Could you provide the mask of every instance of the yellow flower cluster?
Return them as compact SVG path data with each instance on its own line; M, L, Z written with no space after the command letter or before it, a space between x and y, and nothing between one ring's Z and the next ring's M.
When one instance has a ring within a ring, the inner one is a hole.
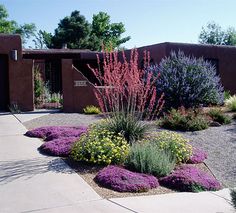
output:
M171 151L171 152L176 159L177 163L180 163L188 160L192 154L192 147L189 143L189 140L184 138L183 136L177 133L169 131L162 131L155 134L148 139L149 140L159 146L160 149L165 150Z
M109 164L113 163L118 164L123 163L127 156L129 152L129 145L121 134L116 135L116 134L107 130L100 125L92 125L89 130L88 133L81 136L78 142L76 142L71 152L71 156L74 160L79 161L84 161L97 164Z

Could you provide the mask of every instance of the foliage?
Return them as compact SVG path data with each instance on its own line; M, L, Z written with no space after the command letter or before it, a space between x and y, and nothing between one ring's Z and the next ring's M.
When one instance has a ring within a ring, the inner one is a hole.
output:
M230 91L229 90L225 90L227 91L224 91L224 101L225 101L231 97Z
M129 154L126 160L126 166L129 168L142 173L152 174L153 175L159 177L168 175L174 169L176 160L172 156L172 154L168 151L162 150L157 146L152 144L152 143L147 142L145 143L138 143L134 144L131 146Z
M192 154L187 162L187 163L194 164L203 163L206 158L207 160L207 153L204 151L200 149L193 147L192 152Z
M100 114L101 112L99 108L95 106L91 105L87 105L89 106L86 106L83 110L85 114Z
M34 101L36 105L40 104L42 101L44 93L44 81L43 81L40 68L37 66L35 66L33 71L34 75L34 99L35 97Z
M209 110L208 114L212 119L212 120L221 124L227 124L231 123L231 118L227 115L225 115L223 111L221 109L215 108L213 108Z
M129 146L127 142L121 134L117 135L115 133L111 132L104 128L100 124L96 124L91 126L87 134L82 135L77 143L76 142L71 152L71 158L76 161L84 161L92 163L101 164L109 164L113 163L118 164L123 163L129 151Z
M34 39L32 40L34 44L34 48L37 49L47 49L47 46L50 45L52 36L51 34L46 32L46 31L39 30L36 34L35 32Z
M20 107L19 106L17 102L12 102L9 106L9 108L10 112L14 114L18 114L21 113Z
M151 66L148 70L153 72L157 75L160 75L157 81L157 92L159 95L163 93L165 94L165 108L177 108L183 106L187 108L201 105L218 104L223 103L223 87L221 86L220 79L216 74L215 66L212 66L210 62L206 61L202 58L196 58L192 56L186 56L183 52L179 51L178 53L172 52L169 57L162 59L159 66L155 65Z
M23 44L25 44L28 39L32 36L33 36L35 31L36 31L36 27L33 23L21 25L17 24L17 22L13 20L8 20L8 13L4 5L0 4L0 33L13 34L20 34L22 38Z
M157 132L157 133L150 136L147 140L156 145L162 150L164 150L171 153L173 157L174 158L175 158L177 163L185 162L189 160L189 159L192 154L192 147L189 143L189 140L184 138L182 135L174 132L166 131L160 131L162 132Z
M168 114L165 113L163 117L158 121L158 125L159 125L164 128L172 130L189 131L197 131L205 129L209 128L208 127L208 122L209 122L206 116L202 114L200 110L196 109L190 109L186 110L184 107L180 107L177 111L176 109L171 109Z
M54 35L47 33L43 33L42 39L48 48L61 48L63 44L67 44L68 48L75 49L87 49L101 51L103 45L107 46L111 46L114 48L119 47L120 44L124 43L130 39L130 37L121 38L121 34L125 32L124 24L120 22L121 23L110 23L110 17L107 13L103 12L99 12L99 13L93 16L93 20L91 25L82 14L81 16L80 11L75 10L71 14L70 16L67 16L61 20L56 29Z
M232 95L234 96L231 96L227 99L225 100L225 104L227 108L231 111L236 112L236 95Z
M212 191L219 190L221 187L220 183L213 177L202 171L197 168L190 165L183 165L176 169L173 173L166 177L159 179L160 184L166 187L180 191L189 192L195 192L211 190Z
M137 140L141 140L145 135L145 134L148 130L148 125L145 123L139 120L135 117L131 115L127 115L123 113L116 113L111 117L109 117L103 122L104 128L108 129L110 131L115 133L116 134L122 134L127 141L127 142L131 144L137 141Z
M231 192L230 192L232 203L235 209L236 209L236 189L231 189Z
M59 137L61 138L54 139L46 142L42 144L39 148L40 152L44 154L55 156L67 157L71 151L73 145L78 139L79 141L79 137Z
M158 180L153 176L137 173L132 172L120 167L114 166L109 166L99 171L95 178L95 181L99 184L105 187L110 188L119 192L145 192L152 188L155 188L159 186Z
M231 27L229 27L225 30L222 30L221 26L217 24L214 22L209 22L204 28L203 26L199 36L199 42L203 44L225 45L236 45L236 32L235 28Z
M159 99L156 93L155 82L158 77L154 77L154 74L151 72L147 72L143 69L139 69L138 64L138 53L136 49L132 49L130 53L130 59L128 62L125 55L122 51L123 60L119 60L118 56L118 52L107 52L103 53L103 72L99 69L94 69L90 67L102 87L95 90L95 94L102 112L113 112L115 113L120 112L136 117L146 119L152 119L157 116L164 103L162 94ZM144 57L145 64L149 64L149 57L147 53ZM98 64L100 64L99 57L98 55Z
M91 45L91 49L93 50L97 50L101 51L102 49L102 44L106 47L110 47L114 48L118 47L122 44L130 40L130 36L123 38L121 38L121 34L125 33L125 28L123 23L122 22L118 23L110 23L110 17L107 13L103 12L99 12L98 14L94 15L93 14L92 29L90 39Z

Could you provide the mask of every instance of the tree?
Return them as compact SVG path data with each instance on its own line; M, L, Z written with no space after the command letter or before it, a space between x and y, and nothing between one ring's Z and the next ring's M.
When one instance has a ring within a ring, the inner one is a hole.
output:
M91 24L87 21L83 15L81 15L79 11L73 11L70 16L65 17L59 22L58 26L55 30L55 32L48 41L47 46L50 48L61 48L63 44L67 44L68 48L75 49L84 49L97 50L97 51L101 50L103 45L106 46L116 48L130 39L130 37L121 38L121 34L125 32L125 28L123 23L110 23L110 17L107 13L101 12L93 16L93 20Z
M52 36L51 33L47 33L46 31L39 30L35 36L33 37L36 37L32 40L35 46L35 49L46 49L51 43Z
M221 26L215 23L215 22L211 22L207 24L206 27L202 27L202 29L199 36L199 42L202 44L206 44L223 45L236 45L236 32L234 28L232 27L228 27L227 30L222 30Z
M61 48L63 44L67 44L68 48L75 49L82 49L87 48L88 44L89 37L91 30L91 26L88 21L87 21L83 15L81 15L79 11L76 10L71 13L71 16L68 16L62 19L58 25L58 29L55 29L55 34L52 36L51 41L48 45L49 48Z
M93 15L92 28L91 36L90 37L92 42L91 43L91 49L96 50L101 50L103 45L107 47L111 47L114 48L118 47L122 44L130 40L130 36L123 38L121 38L121 34L125 32L125 28L123 23L110 23L110 17L107 13L103 12L99 12L97 15Z
M29 38L30 39L33 36L36 30L36 28L35 24L32 23L28 24L18 25L16 21L12 20L8 20L8 13L5 7L3 7L5 6L0 4L0 33L13 34L19 34L21 35L23 44L25 44Z

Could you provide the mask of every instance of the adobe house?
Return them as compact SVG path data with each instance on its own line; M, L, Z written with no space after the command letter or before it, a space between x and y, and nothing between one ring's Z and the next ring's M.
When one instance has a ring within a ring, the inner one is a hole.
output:
M22 50L21 39L19 35L0 35L0 36L0 111L8 110L10 104L17 104L22 111L29 111L34 110L34 101L33 68L38 65L41 69L43 74L43 78L50 79L53 83L52 92L63 92L63 112L81 112L85 106L92 104L97 105L93 90L97 88L94 84L96 80L87 64L97 68L97 54L101 53L85 50L57 49L35 50ZM163 43L137 48L139 53L140 65L142 64L143 50L149 51L153 63L159 63L161 59L169 55L173 51L183 51L187 55L192 55L196 57L202 57L206 60L210 61L216 66L217 72L220 76L224 88L232 93L236 93L236 47L226 46L173 43ZM127 57L129 56L130 50L125 50Z

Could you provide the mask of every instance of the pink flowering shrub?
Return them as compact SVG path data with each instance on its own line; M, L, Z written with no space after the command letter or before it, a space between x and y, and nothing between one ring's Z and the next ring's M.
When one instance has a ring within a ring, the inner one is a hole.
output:
M142 192L147 191L152 188L158 187L159 185L157 178L153 176L139 173L132 172L123 168L116 166L109 166L99 171L95 178L95 181L102 186L113 189L113 190L121 192Z
M211 190L213 191L218 190L222 187L221 186L220 184L216 179L205 172L202 171L197 168L190 165L184 165L179 167L173 172L170 175L163 178L159 179L160 184L166 187L180 191L191 192L195 192Z
M203 163L206 158L207 160L207 153L204 151L200 149L196 148L193 147L192 154L189 159L187 163L194 164Z
M149 65L150 57L148 52L144 52L144 68L142 69L139 68L138 51L134 48L130 53L130 57L128 61L123 51L122 54L121 60L119 59L119 55L117 51L111 52L104 52L103 57L102 70L90 67L95 76L102 87L98 87L94 92L102 112L121 112L130 115L137 116L137 114L144 119L151 119L155 118L163 106L164 102L163 97L163 93L159 98L156 91L156 81L159 76L155 76L153 72L150 72L145 69ZM99 56L97 56L98 60L98 64L100 65Z
M79 141L79 137L62 137L60 138L51 140L44 143L39 147L40 152L41 152L44 154L52 155L53 156L57 156L66 157L69 155L73 145L78 139Z

